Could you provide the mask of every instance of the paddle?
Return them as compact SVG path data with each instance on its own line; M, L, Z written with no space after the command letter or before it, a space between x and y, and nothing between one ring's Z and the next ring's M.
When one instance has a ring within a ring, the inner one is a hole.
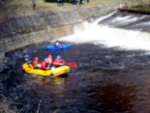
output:
M50 62L47 67L47 69L50 69L52 64Z
M75 62L71 62L67 64L69 65L68 66L72 67L76 67L76 63ZM60 66L65 64L62 63L52 63L55 65L59 65Z
M67 64L69 65L68 66L72 67L76 67L77 66L75 62L71 62Z

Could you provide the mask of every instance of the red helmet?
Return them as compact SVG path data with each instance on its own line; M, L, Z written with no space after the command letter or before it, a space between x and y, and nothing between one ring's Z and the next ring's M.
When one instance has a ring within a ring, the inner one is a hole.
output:
M50 54L48 54L48 58L51 58L53 56Z
M38 57L34 57L34 61L38 61Z

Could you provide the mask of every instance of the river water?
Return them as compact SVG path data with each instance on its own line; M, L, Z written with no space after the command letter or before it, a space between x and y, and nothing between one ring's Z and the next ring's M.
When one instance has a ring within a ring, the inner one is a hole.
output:
M9 53L1 64L0 82L1 90L1 94L2 94L11 98L18 104L15 104L19 110L20 113L33 113L37 112L44 113L150 113L150 70L150 51L148 32L145 28L149 26L149 15L144 15L114 12L111 13L91 22L85 22L75 27L75 34L70 36L60 38L59 40L65 43L72 43L71 49L54 51L47 51L46 46L51 44L53 41L40 44L34 45ZM73 62L77 63L77 67L72 68L67 76L52 78L46 77L46 78L33 75L28 75L23 72L21 67L23 62L22 58L23 52L27 52L32 60L34 56L38 56L41 62L49 53L55 58L59 54L65 59L67 63ZM144 22L140 20L144 18ZM138 26L140 27L133 27Z

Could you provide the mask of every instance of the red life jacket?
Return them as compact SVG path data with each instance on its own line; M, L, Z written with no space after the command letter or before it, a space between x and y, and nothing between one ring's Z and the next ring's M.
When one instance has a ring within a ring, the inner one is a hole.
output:
M42 66L41 65L38 61L34 61L31 63L34 68L38 68Z
M65 63L65 60L61 59L58 59L56 58L53 62L53 64L58 66L65 65L66 61Z
M46 62L42 61L44 62L41 62L41 68L42 70L46 70Z

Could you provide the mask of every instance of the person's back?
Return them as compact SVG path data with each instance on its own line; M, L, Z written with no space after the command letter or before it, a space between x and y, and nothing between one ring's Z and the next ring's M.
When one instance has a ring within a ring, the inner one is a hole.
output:
M46 62L44 61L42 62L41 63L41 68L42 70L46 70L47 68Z
M66 64L65 60L62 59L60 55L58 55L56 59L54 59L53 63L55 66L59 66L64 65Z

